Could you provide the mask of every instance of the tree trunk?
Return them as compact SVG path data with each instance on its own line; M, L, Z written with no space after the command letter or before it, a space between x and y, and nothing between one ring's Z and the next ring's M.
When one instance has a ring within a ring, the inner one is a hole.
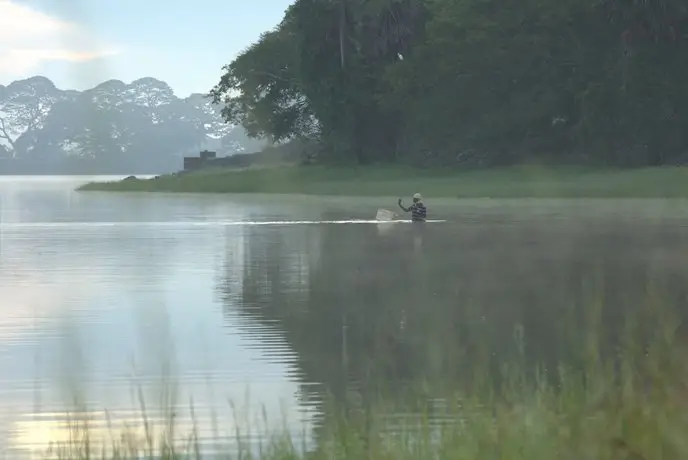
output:
M345 39L346 17L346 0L340 0L339 29L340 60L341 69L344 69L346 65L345 52Z

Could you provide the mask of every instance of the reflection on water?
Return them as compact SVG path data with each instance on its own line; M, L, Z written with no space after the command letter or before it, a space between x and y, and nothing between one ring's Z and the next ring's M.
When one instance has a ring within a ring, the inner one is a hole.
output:
M688 291L681 253L688 248L683 225L675 216L652 215L639 201L636 216L619 213L615 203L609 203L607 213L563 212L571 203L561 202L553 219L532 203L533 210L515 203L517 209L488 214L481 221L479 212L466 213L464 220L458 204L447 225L401 226L380 232L379 226L299 228L245 227L242 265L233 260L226 265L225 300L242 299L239 311L249 319L250 333L281 337L298 356L306 401L324 409L323 395L333 395L342 406L390 408L390 424L412 401L425 400L424 413L440 413L437 407L442 397L460 388L471 388L476 373L488 368L494 381L498 381L504 365L519 360L518 331L525 337L523 352L525 368L534 374L539 364L555 378L560 361L579 366L586 365L590 327L598 323L606 340L594 349L613 355L628 313L647 315L647 325L654 324L647 306L654 301L684 307ZM238 284L236 266L243 265L243 282Z
M171 380L178 383L179 424L187 426L191 397L197 418L202 421L201 435L210 433L211 409L216 410L220 432L226 440L234 436L234 419L260 419L263 406L279 428L285 418L301 432L301 423L309 420L309 410L298 402L293 353L278 342L265 343L222 321L224 304L219 303L214 289L219 268L231 254L225 254L227 240L242 240L241 228L226 236L223 227L146 225L146 222L176 222L186 220L242 220L259 207L225 199L104 196L71 192L76 182L0 180L0 402L0 436L14 440L14 447L46 449L49 436L61 437L57 428L66 417L64 410L71 407L77 392L80 404L93 411L108 410L116 426L135 417L131 411L140 412L138 389L142 392L152 418L170 402L160 398L162 388ZM88 226L100 222L125 222L129 225ZM233 413L229 400L236 402L240 414Z
M305 426L319 426L328 410L329 396L347 408L384 407L393 426L399 416L420 409L411 403L423 399L427 413L441 413L442 397L458 387L469 388L476 368L498 369L517 354L513 336L517 324L524 328L526 366L581 361L591 304L602 304L598 320L608 333L601 350L611 350L625 314L643 309L649 296L684 306L688 291L683 256L688 208L683 202L623 201L481 201L434 203L433 214L448 222L414 225L368 222L382 203L325 199L77 193L71 190L81 180L0 179L0 433L13 453L44 450L50 441L66 440L70 421L66 409L87 411L94 438L124 429L139 440L143 435L142 412L161 428L173 415L181 432L190 432L192 404L201 442L209 448L232 445L237 427L255 439L287 424L298 438ZM262 413L263 406L270 417L266 427Z

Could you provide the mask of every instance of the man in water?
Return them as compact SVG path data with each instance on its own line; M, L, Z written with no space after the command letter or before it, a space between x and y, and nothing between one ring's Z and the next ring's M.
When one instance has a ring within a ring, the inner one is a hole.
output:
M405 212L411 212L412 222L425 222L427 213L427 209L423 202L420 193L413 194L413 204L407 208L403 206L401 197L398 201L399 207Z

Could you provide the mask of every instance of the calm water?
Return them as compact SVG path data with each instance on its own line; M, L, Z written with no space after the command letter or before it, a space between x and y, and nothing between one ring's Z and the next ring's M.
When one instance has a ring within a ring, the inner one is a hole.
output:
M128 422L140 428L141 394L151 420L165 419L164 408L175 406L182 433L188 428L191 402L207 449L231 446L237 425L257 439L267 431L287 425L297 437L320 423L328 396L357 406L373 404L387 409L392 422L409 396L422 396L432 408L439 397L456 388L476 363L495 365L514 354L513 325L522 324L527 334L526 355L530 361L550 363L575 355L578 326L591 299L605 298L602 320L612 330L627 311L646 305L648 294L680 304L687 298L686 229L688 204L683 201L439 201L427 200L434 217L449 221L422 227L406 224L275 224L280 221L309 221L371 218L379 206L393 209L388 200L110 194L73 192L75 186L91 178L0 178L0 435L9 457L44 451L51 441L65 440L67 414L78 405L101 421L106 408L116 427Z

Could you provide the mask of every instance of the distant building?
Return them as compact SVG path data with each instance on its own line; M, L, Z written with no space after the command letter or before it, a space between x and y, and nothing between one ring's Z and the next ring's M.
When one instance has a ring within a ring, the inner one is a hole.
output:
M204 150L200 152L200 158L204 160L210 159L212 158L216 158L216 152L212 151Z
M204 164L207 160L211 160L216 158L216 152L213 151L203 150L198 157L184 157L183 162L183 167L184 171L189 171L196 170L202 168Z

